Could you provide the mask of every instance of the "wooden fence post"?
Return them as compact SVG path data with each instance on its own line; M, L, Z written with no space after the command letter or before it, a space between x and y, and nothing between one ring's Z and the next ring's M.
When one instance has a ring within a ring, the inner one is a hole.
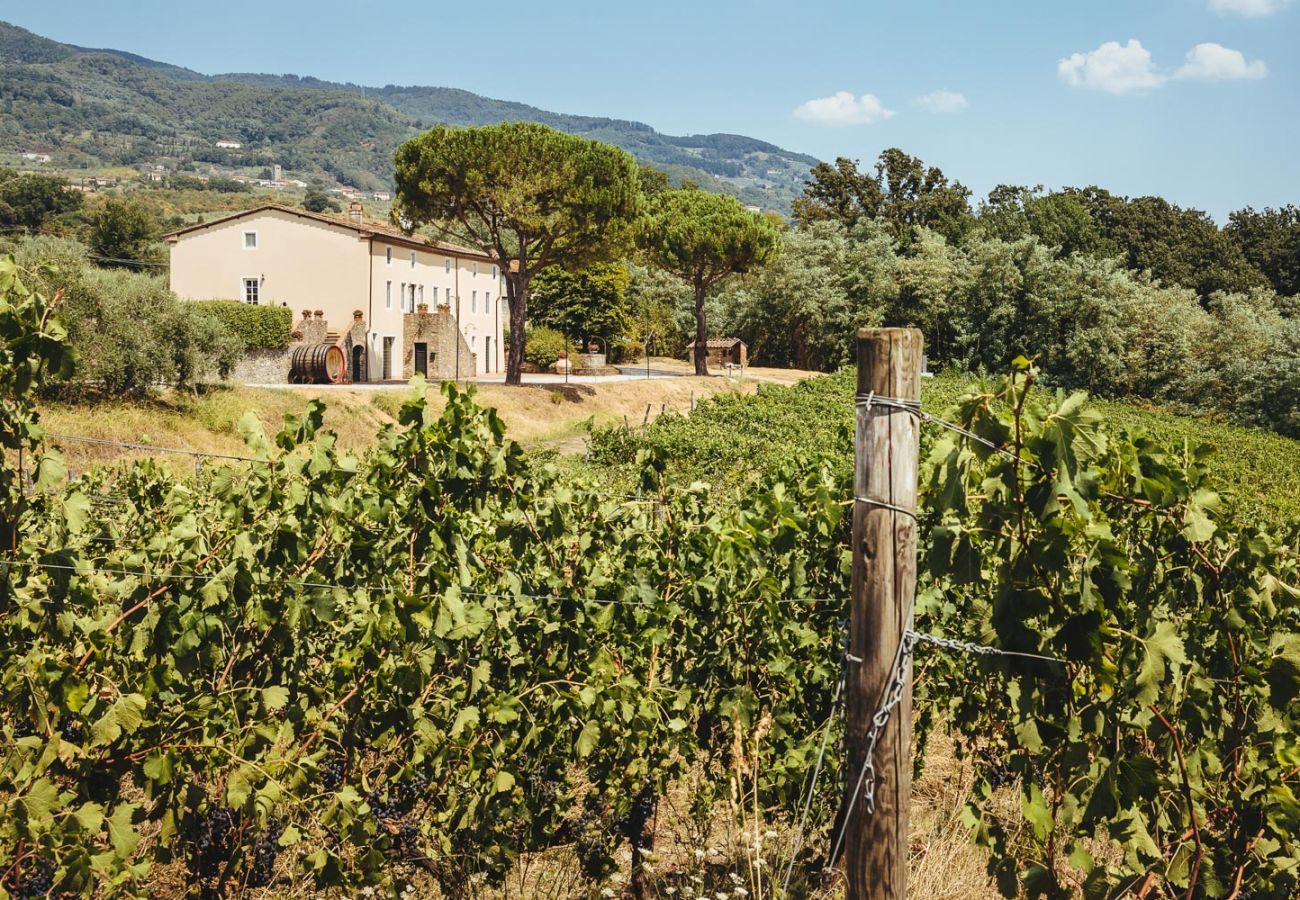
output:
M852 809L844 820L847 897L852 900L904 900L906 893L910 792L911 670L909 662L903 677L903 693L875 747L874 811L868 812L864 786L854 801L852 795L865 762L864 746L889 682L904 632L911 628L916 578L916 507L919 458L919 420L914 414L889 403L897 401L919 402L923 340L920 330L900 328L862 329L857 333L858 405L856 416L855 497L852 538L852 597L848 675L846 679L848 772L844 810ZM864 405L869 396L883 398L885 403Z

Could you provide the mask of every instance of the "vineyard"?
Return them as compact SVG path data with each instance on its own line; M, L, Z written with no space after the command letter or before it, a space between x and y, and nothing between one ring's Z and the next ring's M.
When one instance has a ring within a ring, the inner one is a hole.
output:
M700 869L663 866L654 851L666 803L689 787L685 815L703 829L720 814L744 825L727 896L809 896L838 890L828 866L843 788L859 775L842 764L840 694L849 573L851 391L832 377L781 393L707 401L691 419L667 418L643 434L618 429L594 434L591 465L578 473L538 463L505 437L500 419L451 386L437 416L417 391L367 452L341 452L315 401L271 436L247 419L243 460L206 460L191 477L150 461L100 468L70 480L34 412L34 389L70 366L56 302L27 290L13 262L0 260L0 541L0 724L0 886L8 896L158 896L163 871L179 895L478 896L500 890L528 860L562 856L573 877L564 895L701 896ZM1221 511L1208 453L1112 430L1083 397L1036 389L1027 363L1006 378L967 391L922 430L921 557L916 604L916 731L920 745L940 728L983 773L964 817L1005 896L1290 897L1300 884L1300 747L1295 699L1300 692L1300 584L1294 531L1238 525ZM739 451L747 464L717 488L695 479ZM783 855L764 852L765 835L798 826L805 837ZM827 409L825 427L781 401L796 393ZM1005 816L1007 792L1020 798L1016 822ZM972 654L943 639L1002 652Z

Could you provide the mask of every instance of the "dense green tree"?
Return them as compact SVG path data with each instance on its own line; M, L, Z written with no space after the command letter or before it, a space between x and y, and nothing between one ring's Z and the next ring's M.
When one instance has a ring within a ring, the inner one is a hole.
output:
M1012 241L1028 235L1036 236L1042 243L1058 248L1058 255L1067 256L1073 253L1085 253L1097 256L1117 256L1120 250L1106 235L1098 221L1094 219L1088 206L1077 195L1061 192L1044 193L1041 186L1033 188L1011 185L999 185L990 192L987 200L981 203L978 219L981 226L994 237Z
M690 287L680 279L659 268L634 262L628 265L629 276L628 301L629 337L642 343L650 353L661 356L677 355L689 340L689 336L693 331L693 297ZM682 326L683 313L690 320L688 328Z
M671 189L672 185L670 177L667 173L653 167L642 165L638 171L640 186L643 193L647 198Z
M639 244L651 262L686 282L692 289L696 322L694 364L696 375L708 375L707 354L704 350L708 336L705 301L708 290L729 275L751 271L773 261L779 255L781 236L778 227L768 218L749 211L735 198L693 190L673 190L659 194L651 201L649 213L638 236Z
M574 274L554 266L538 273L532 285L532 320L535 324L551 327L572 338L579 338L584 344L589 338L598 337L606 340L623 335L629 326L628 289L630 280L627 266L621 263L596 263Z
M1183 208L1158 197L1125 198L1096 187L1079 189L1067 188L1064 193L1074 197L1086 206L1109 240L1114 243L1126 266L1137 271L1146 271L1162 282L1194 289L1203 299L1217 291L1246 291L1265 282L1263 277L1249 262L1239 246L1203 211Z
M10 230L20 228L33 232L39 230L47 219L79 208L83 201L82 193L69 187L65 178L35 174L21 174L8 169L0 169L0 226Z
M321 213L331 210L337 211L340 207L328 194L322 182L313 181L306 190L303 202L303 208L310 212Z
M90 216L88 243L91 250L108 264L150 260L153 255L151 246L157 238L157 224L153 213L142 203L135 199L107 198Z
M935 230L951 240L957 240L970 229L973 221L968 200L970 193L961 183L950 181L938 167L927 166L920 160L894 147L880 153L873 174L861 172L855 161L839 157L833 166L822 162L812 169L804 194L794 202L794 218L801 223L833 219L850 228L865 219L883 219L889 226L898 240L909 241L915 227L922 226Z
M397 152L395 216L411 227L429 223L441 232L488 254L498 265L506 281L510 316L510 346L506 384L520 384L532 278L552 265L571 270L619 257L631 244L634 226L644 207L637 164L624 150L534 124L517 122L466 129L439 126L403 144Z
M1267 208L1258 212L1249 207L1232 213L1225 231L1252 265L1261 272L1279 294L1292 297L1300 295L1300 209L1292 204L1277 209Z
M856 329L880 324L886 311L897 298L897 264L890 240L882 225L867 222L853 237L837 222L821 222L784 233L782 253L773 264L724 287L721 298L726 331L747 341L751 360L767 365L830 371L852 362Z
M833 164L822 162L812 168L802 196L793 201L793 214L797 223L804 225L819 221L834 221L851 228L862 220L876 218L883 204L883 194L877 179L870 174L859 170L857 162L840 156Z

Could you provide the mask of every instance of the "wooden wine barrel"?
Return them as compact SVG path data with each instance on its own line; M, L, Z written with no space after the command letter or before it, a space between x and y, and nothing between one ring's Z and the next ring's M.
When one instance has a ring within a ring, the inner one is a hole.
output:
M341 348L333 344L313 344L295 348L291 354L289 379L291 383L306 384L336 384L344 381L347 373L346 356Z

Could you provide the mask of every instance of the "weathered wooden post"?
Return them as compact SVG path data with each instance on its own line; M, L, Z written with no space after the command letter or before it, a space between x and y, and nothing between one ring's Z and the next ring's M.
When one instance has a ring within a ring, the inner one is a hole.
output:
M847 713L848 785L842 813L845 842L845 866L848 900L902 900L906 895L910 783L911 677L910 656L902 653L901 695L876 743L873 756L876 779L873 784L860 779L874 718L889 690L905 632L911 628L916 578L916 507L919 458L919 418L905 406L919 403L923 340L920 330L903 328L860 329L857 336L857 395L850 656L846 686Z

